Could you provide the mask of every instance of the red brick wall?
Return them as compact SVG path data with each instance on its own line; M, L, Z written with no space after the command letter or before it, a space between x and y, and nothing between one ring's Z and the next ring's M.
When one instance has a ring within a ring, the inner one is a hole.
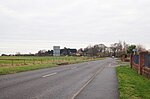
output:
M133 64L132 68L138 72L139 68L139 65L138 64L134 64L134 61Z
M144 52L140 52L139 57L139 64L135 64L133 60L133 55L130 56L130 62L131 68L132 68L138 72L138 73L147 77L150 78L150 68L146 67L144 67L144 55L149 53L146 51Z
M143 70L143 75L149 78L150 78L150 68L145 67L141 70Z

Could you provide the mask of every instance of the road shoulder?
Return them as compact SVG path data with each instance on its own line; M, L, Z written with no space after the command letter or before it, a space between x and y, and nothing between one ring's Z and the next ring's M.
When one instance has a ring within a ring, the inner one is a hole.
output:
M74 99L118 99L119 95L118 88L118 83L116 74L116 70L115 67L109 66L107 67L105 67L103 71L99 73L93 81Z

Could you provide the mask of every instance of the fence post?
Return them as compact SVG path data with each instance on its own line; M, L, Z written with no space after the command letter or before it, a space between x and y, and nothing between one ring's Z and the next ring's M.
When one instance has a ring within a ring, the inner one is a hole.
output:
M33 58L33 64L35 64L35 60Z
M12 60L12 67L13 65L13 58Z
M25 58L24 61L24 66L26 63L25 62Z
M138 72L141 76L143 74L143 70L144 62L144 58L145 54L148 54L148 51L142 51L144 52L140 52L139 55L139 65Z
M133 61L133 54L131 54L130 57L130 65L132 69Z
M41 60L41 65L42 63L42 58Z

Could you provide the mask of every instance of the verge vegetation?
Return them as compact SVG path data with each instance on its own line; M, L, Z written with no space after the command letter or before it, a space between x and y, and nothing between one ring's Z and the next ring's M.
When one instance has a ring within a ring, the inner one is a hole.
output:
M66 56L62 57L45 57L29 56L1 56L0 59L0 75L15 73L20 72L32 70L45 68L49 68L61 65L73 64L74 63L86 62L88 61L99 60L100 58L83 57L77 57L69 56L71 57Z
M120 97L120 99L150 99L150 80L141 75L137 74L137 72L132 69L128 66L120 66L118 67L117 68L117 73L119 85Z

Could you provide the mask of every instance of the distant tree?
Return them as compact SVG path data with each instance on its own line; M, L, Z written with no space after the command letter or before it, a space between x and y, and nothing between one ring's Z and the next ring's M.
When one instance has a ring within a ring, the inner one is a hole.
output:
M98 56L102 57L106 56L106 48L108 47L103 44L98 44L97 47L98 45L97 50L98 48L98 54L97 52Z
M126 43L124 40L123 45L123 54L127 54L127 50L129 45L127 44Z
M110 45L110 47L108 47L103 44L96 44L92 46L91 45L86 47L86 48L83 49L83 53L83 55L92 56L97 56L102 57L109 56L122 57L120 56L124 55L128 56L128 54L133 53L133 49L135 49L135 51L145 51L146 49L141 45L136 45L138 46L134 45L130 45L125 42L126 41L122 42L120 41L116 43ZM80 50L82 49L78 50L79 53L79 51L82 52L82 51Z
M107 47L103 44L98 44L99 52L105 52L105 51Z
M103 44L96 44L93 46L89 46L85 48L84 47L83 53L84 51L84 55L93 56L97 56L101 57L105 56L106 49L107 47Z
M53 50L48 50L47 53L48 55L52 56L53 54Z
M85 47L83 51L85 56L86 55L88 54L89 47L86 47L86 49Z
M136 48L138 52L143 51L147 50L146 49L143 45L136 45Z
M121 57L121 56L123 52L123 46L121 41L120 40L117 44L117 57Z
M84 50L81 48L79 49L78 49L77 53L81 56L85 55L84 54Z
M99 50L99 46L97 45L93 45L95 46L91 47L92 56L98 56Z
M115 44L111 44L110 50L111 49L113 53L113 56L116 56L116 52L117 48L116 47L116 42Z
M88 46L86 48L85 47L83 51L85 56L92 56L92 46L90 46L92 45Z
M110 47L113 53L112 55L118 57L120 57L122 54L123 50L123 46L121 41L120 41L117 43L111 44L111 47Z
M21 56L21 53L20 52L16 52L15 56Z
M136 49L136 45L130 45L129 47L128 45L127 53L130 54L134 53L133 50L134 49Z
M105 56L108 57L112 55L112 52L110 47L106 47L105 52Z
M47 55L47 51L45 50L39 50L37 54L39 56L46 56Z
M7 54L3 54L0 56L9 56Z

